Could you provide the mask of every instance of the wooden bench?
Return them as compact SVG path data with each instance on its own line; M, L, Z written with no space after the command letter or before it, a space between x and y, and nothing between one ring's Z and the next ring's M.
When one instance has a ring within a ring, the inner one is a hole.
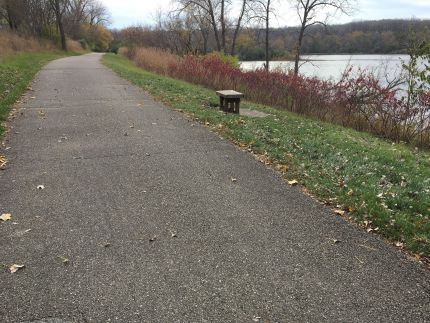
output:
M225 112L230 112L234 113L239 114L240 105L240 101L243 96L244 98L244 94L237 92L233 90L224 90L220 91L215 92L220 98L220 109Z

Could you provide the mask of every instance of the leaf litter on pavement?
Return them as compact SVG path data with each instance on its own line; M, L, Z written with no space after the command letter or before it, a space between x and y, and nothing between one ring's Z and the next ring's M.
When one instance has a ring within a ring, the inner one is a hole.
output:
M7 221L11 220L12 217L10 213L5 213L0 216L0 220L4 222Z
M11 274L15 273L20 270L26 267L24 266L26 265L20 264L14 264L9 267L10 273L13 273Z

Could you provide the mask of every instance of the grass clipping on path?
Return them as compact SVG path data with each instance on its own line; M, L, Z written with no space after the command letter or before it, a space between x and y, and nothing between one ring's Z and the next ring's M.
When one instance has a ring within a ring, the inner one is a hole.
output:
M217 98L214 91L181 81L144 71L125 58L108 54L103 59L105 64L167 105L191 115L212 128L223 136L260 155L261 160L267 164L272 164L284 173L287 180L298 180L308 192L337 210L337 214L345 214L361 225L366 231L382 234L397 246L416 253L417 258L429 258L430 251L430 153L421 151L402 145L390 143L367 134L260 105L244 102L243 107L258 110L271 115L265 118L255 118L224 113L209 107L217 105Z

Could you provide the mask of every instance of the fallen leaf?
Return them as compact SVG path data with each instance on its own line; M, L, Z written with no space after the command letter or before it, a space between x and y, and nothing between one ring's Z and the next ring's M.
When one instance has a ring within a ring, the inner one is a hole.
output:
M341 242L340 240L335 239L331 239L333 243L333 244L337 244Z
M63 256L59 256L58 258L60 258L60 259L64 265L70 264L68 263L70 262L69 259Z
M278 170L284 173L288 172L289 168L287 165L278 165L276 166L277 170Z
M352 189L348 191L347 194L349 196L353 196L354 195L354 191Z
M373 221L368 220L364 220L363 222L366 227L370 225L372 222Z
M401 242L399 241L395 243L395 246L398 247L403 248L404 246L405 245Z
M45 188L45 186L43 185L38 185L37 188L39 190L44 190Z
M338 209L337 208L334 212L339 215L343 216L345 213L345 211Z
M7 213L4 214L3 213L0 217L0 220L5 221L11 220L11 216L12 218L11 214Z
M292 181L288 181L288 184L292 186L294 186L298 185L299 182L296 180L290 180Z
M7 163L7 158L4 156L0 155L0 168L4 167Z
M24 268L26 266L24 265L14 264L12 265L11 265L9 269L11 273L15 273L19 270Z
M237 182L237 179L232 177L231 180L233 182Z
M111 243L105 243L104 246L106 248L110 247L111 245Z
M148 240L151 242L154 242L157 238L156 234L155 236L154 236Z

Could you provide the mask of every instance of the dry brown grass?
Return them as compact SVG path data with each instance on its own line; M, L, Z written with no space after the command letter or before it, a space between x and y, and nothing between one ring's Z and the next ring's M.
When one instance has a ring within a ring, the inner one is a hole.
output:
M169 68L179 62L181 58L178 56L167 51L161 49L151 48L136 48L128 52L128 56L140 67L163 75L168 75Z
M58 49L56 46L47 40L39 40L35 38L27 36L19 35L18 34L6 31L0 31L0 56L8 55L20 52L34 52L49 51L53 50Z
M15 33L7 31L0 31L0 56L10 55L15 53L24 52L33 52L52 51L57 50L60 48L54 44L50 40L39 39L29 36L22 35ZM73 52L80 53L86 52L78 41L71 40L67 40L67 46L68 50Z
M120 47L118 50L118 54L125 56L128 56L129 51L127 47Z
M87 52L87 51L83 49L81 45L78 41L72 40L68 39L70 40L67 40L67 50L70 51L77 53L83 53Z

